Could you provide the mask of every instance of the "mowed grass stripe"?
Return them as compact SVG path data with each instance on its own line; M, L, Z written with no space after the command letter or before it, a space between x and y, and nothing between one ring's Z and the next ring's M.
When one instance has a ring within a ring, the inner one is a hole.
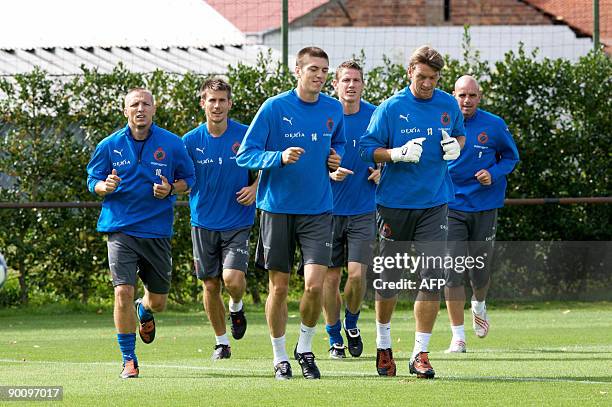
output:
M492 376L449 376L439 375L435 378L442 380L473 380L496 381L525 382L542 382L565 383L598 384L608 384L612 383L612 378L608 381L598 381L574 379L567 379L536 377L514 377ZM254 373L252 369L224 367L216 366L196 366L172 364L142 364L140 367L150 369L165 369L192 370L222 372L231 372ZM91 366L109 366L116 367L118 363L108 362L74 362L66 361L62 362L54 361L29 361L25 362L21 360L0 359L0 363L25 365L32 364L54 365ZM344 377L366 377L371 376L380 380L376 375L351 371L332 370L334 374ZM341 362L331 362L334 363L343 363Z

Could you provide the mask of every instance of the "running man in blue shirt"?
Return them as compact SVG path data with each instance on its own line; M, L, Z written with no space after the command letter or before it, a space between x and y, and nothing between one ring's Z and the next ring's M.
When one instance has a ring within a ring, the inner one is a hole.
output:
M334 202L333 215L333 224L332 259L325 279L323 295L323 309L330 346L329 354L331 358L340 359L345 357L344 341L341 332L340 314L342 302L340 294L341 268L347 266L348 277L345 284L344 293L346 303L344 322L344 331L347 338L349 353L354 357L360 357L363 347L360 331L357 325L361 304L365 289L365 278L368 265L372 263L372 253L376 235L375 212L375 196L376 184L380 177L380 171L373 162L367 163L359 157L359 140L366 130L375 107L360 99L364 85L362 68L354 61L346 61L337 68L333 85L344 110L345 132L347 143L341 165L338 169L330 174Z
M466 352L466 343L464 329L464 308L465 298L464 279L468 276L473 292L471 303L473 328L478 337L483 338L488 334L489 322L485 302L490 282L490 274L489 265L492 259L497 220L497 209L503 207L507 182L505 177L512 172L519 159L518 150L504 120L497 116L478 108L481 98L481 92L477 82L473 77L465 75L458 79L453 93L463 114L466 133L466 143L460 157L449 164L449 169L455 188L455 199L449 203L448 228L448 244L449 254L454 257L465 256L484 259L481 267L447 269L445 293L447 307L451 324L452 338L448 353Z
M301 323L299 339L293 354L302 369L303 376L308 379L317 379L321 377L311 348L316 323L320 315L323 285L331 254L332 214L333 201L329 173L339 167L345 143L342 105L335 99L320 93L328 74L329 58L323 49L308 46L297 53L295 72L298 81L296 88L268 99L261 107L252 122L238 153L238 165L254 170L262 169L256 201L261 212L259 241L256 255L258 264L269 271L269 293L266 303L266 314L273 348L275 377L280 380L290 379L292 375L285 344L285 335L287 320L287 301L289 274L293 267L296 244L300 245L304 267L304 293L300 305Z
M139 333L143 343L151 343L155 336L155 322L152 312L161 312L165 307L171 282L172 266L170 239L172 234L174 194L186 191L194 182L194 167L180 138L174 134L157 126L152 122L155 111L154 97L149 90L142 88L130 89L125 98L124 114L128 120L128 124L99 143L87 167L89 191L104 198L96 230L108 234L108 259L115 293L114 318L118 341L123 358L123 370L120 377L125 379L138 377L139 372L135 349L136 317L140 321ZM143 281L145 293L143 298L136 300L136 316L134 310L134 298L138 276Z
M245 274L248 268L250 231L254 221L255 211L254 204L257 186L256 180L250 180L249 170L239 167L236 162L236 154L248 127L227 118L232 105L231 86L222 79L210 79L204 82L200 90L200 105L205 112L206 122L187 133L183 139L196 170L196 182L190 193L190 202L194 264L197 277L203 281L204 297L204 307L216 337L216 343L212 357L213 360L231 358L230 342L226 334L225 309L221 294L221 281L230 295L229 305L232 336L237 340L244 336L247 326L242 299L246 288Z
M377 209L377 224L382 258L392 258L407 253L406 242L414 242L416 252L428 256L444 256L447 222L447 203L453 199L454 194L452 182L449 174L447 161L459 157L461 147L457 137L464 139L463 118L455 100L452 96L436 88L445 61L436 50L424 45L413 52L409 62L408 74L411 85L384 102L374 111L369 127L360 142L361 157L366 161L385 162L376 195ZM409 365L410 372L421 378L433 378L435 373L428 359L428 344L439 308L440 286L432 284L442 279L443 271L440 266L418 268L421 280L414 308L414 314L416 322L415 343ZM377 330L377 372L384 377L397 375L391 347L390 322L397 299L397 291L377 291L376 306ZM398 265L397 269L387 270L397 278L403 268Z

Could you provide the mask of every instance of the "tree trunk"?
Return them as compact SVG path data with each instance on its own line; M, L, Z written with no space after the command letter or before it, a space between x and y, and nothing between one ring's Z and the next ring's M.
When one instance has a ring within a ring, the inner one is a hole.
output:
M252 284L252 285L249 289L251 293L253 301L254 304L257 305L261 304L261 299L260 294L258 290L257 284Z

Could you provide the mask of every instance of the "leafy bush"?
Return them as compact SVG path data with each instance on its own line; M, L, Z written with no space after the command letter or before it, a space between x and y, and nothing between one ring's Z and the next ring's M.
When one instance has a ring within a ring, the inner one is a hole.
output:
M0 78L0 173L8 174L15 183L0 190L0 201L6 202L99 200L86 191L86 165L96 144L126 122L122 112L123 96L128 88L144 85L152 90L159 105L155 120L161 126L181 135L204 120L204 115L198 105L198 89L204 78L193 74L178 76L158 71L148 74L132 73L119 66L110 75L83 68L82 75L69 78L51 76L37 69L29 73ZM609 196L612 101L612 62L604 53L594 51L574 64L564 60L538 60L521 49L492 66L479 60L479 56L467 47L463 61L448 60L439 86L449 92L456 78L469 72L479 79L484 92L483 107L503 117L514 135L521 154L521 163L509 179L508 196L512 198L590 196ZM95 231L98 209L6 209L0 211L0 245L11 267L19 276L19 302L27 302L31 292L42 290L55 298L86 301L93 297L108 298L112 295L106 261L106 248L103 237ZM507 207L500 213L498 239L503 240L611 240L612 233L609 227L610 209L608 205L545 206ZM248 124L266 98L292 88L296 82L291 71L262 54L256 66L238 65L230 67L227 76L233 87L234 106L231 117ZM202 291L193 275L188 209L177 207L173 250L175 269L171 299L179 304L199 299ZM405 67L387 63L366 73L365 99L377 104L407 85ZM250 268L248 288L256 301L267 288L265 273ZM254 249L257 233L256 228L251 239Z

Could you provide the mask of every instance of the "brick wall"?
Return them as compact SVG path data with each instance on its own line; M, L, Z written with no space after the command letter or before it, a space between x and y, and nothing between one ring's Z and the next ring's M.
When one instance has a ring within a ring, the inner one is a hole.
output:
M518 0L450 0L451 11L450 16L450 21L444 21L444 0L341 0L340 2L332 1L295 21L292 26L354 26L358 27L381 26L425 26L448 25L544 25L551 24L550 20L531 7Z

